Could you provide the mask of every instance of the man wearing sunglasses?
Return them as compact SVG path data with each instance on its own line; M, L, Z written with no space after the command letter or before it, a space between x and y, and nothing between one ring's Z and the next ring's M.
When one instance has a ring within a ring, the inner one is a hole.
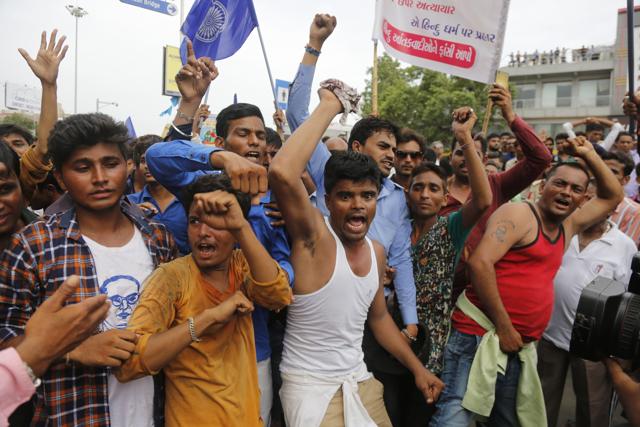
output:
M424 137L409 128L403 128L397 141L396 152L394 162L395 174L390 178L396 183L401 186L408 191L412 172L423 160L424 153L426 152L426 146Z

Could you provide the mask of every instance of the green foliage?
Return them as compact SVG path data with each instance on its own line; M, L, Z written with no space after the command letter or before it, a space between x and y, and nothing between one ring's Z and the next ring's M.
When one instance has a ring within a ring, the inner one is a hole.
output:
M28 116L24 114L19 112L9 114L0 120L0 123L5 124L13 124L18 125L25 128L35 134L35 124L33 119Z
M487 85L414 66L402 67L399 62L385 53L378 61L378 107L379 115L403 127L409 127L422 134L430 141L440 140L451 142L451 114L456 107L471 106L478 116L477 131L481 129L487 102ZM363 114L371 114L371 68L369 68L364 95ZM490 129L497 129L497 126L504 126L504 122L492 119Z

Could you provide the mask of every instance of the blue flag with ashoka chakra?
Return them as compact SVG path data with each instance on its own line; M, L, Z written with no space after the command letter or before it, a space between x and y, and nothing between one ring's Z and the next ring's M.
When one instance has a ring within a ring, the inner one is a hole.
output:
M198 58L204 56L217 60L226 58L234 54L243 44L249 35L258 23L252 0L196 0L181 27L181 32L192 41L195 54ZM180 49L182 62L186 64L186 39L182 43Z

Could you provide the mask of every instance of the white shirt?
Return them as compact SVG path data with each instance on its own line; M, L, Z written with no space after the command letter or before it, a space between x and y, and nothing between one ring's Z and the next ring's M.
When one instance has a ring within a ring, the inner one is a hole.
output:
M144 281L154 269L153 261L140 231L134 226L134 235L128 243L120 247L106 247L83 235L83 237L92 254L100 288L100 292L106 294L111 302L111 307L108 315L101 327L103 331L126 328L129 318L137 305ZM115 427L153 427L153 408L154 386L152 377L148 376L126 383L120 383L113 375L109 375L108 391L109 395L109 408L111 425Z
M562 350L569 351L572 329L578 304L582 290L598 276L617 280L628 286L631 270L631 261L637 250L636 246L630 238L619 230L615 224L609 221L611 228L600 238L593 241L580 252L579 247L578 235L573 237L567 250L564 255L562 264L555 277L554 282L555 297L553 310L550 322L543 337Z

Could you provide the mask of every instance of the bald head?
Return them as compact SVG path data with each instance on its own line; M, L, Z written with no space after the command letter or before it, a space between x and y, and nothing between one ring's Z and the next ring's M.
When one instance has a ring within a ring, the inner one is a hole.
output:
M330 151L346 151L348 150L348 146L347 142L343 139L339 137L331 137L324 142L327 147Z

